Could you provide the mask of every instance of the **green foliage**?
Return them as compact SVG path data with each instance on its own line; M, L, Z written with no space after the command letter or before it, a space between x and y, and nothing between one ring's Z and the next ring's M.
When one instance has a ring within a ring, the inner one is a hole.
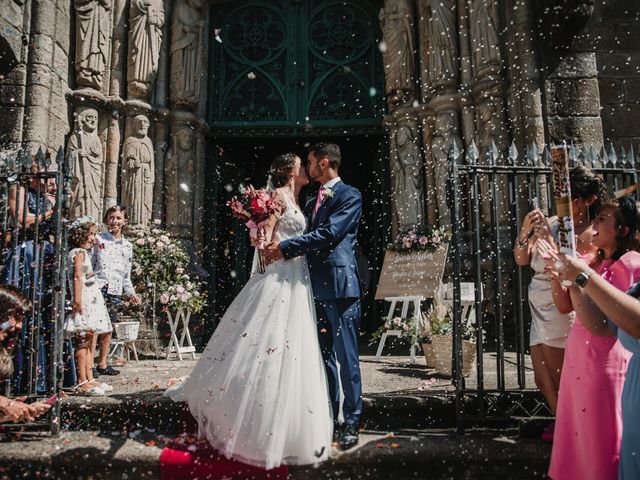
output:
M133 240L133 258L132 279L136 291L141 295L144 311L149 312L153 307L153 288L155 284L156 300L163 310L184 307L195 313L199 312L206 306L206 296L202 289L202 283L192 279L187 272L189 258L177 239L167 232L159 228L159 221L155 220L152 224L137 231L136 236Z

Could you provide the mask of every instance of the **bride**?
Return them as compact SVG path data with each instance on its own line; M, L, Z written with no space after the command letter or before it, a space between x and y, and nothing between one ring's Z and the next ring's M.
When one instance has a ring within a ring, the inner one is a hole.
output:
M229 307L190 376L184 383L166 393L175 401L185 401L199 425L199 436L207 439L214 448L230 458L269 469L283 464L311 464L326 460L330 452L333 422L325 370L317 336L315 312L308 267L305 257L298 257L287 261L279 260L267 266L264 274L255 273ZM290 153L276 157L270 169L276 191L284 200L287 209L277 220L268 222L275 225L267 235L278 241L303 234L306 228L306 221L296 199L301 187L310 182L299 157Z

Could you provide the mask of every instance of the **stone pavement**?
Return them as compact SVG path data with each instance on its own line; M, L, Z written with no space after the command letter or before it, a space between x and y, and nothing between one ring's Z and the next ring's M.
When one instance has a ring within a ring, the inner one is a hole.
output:
M372 355L362 355L361 360L365 408L361 443L346 454L335 452L332 460L317 467L296 467L291 469L291 479L403 478L544 478L550 448L535 439L520 438L515 430L494 431L486 429L472 430L463 435L455 434L454 390L449 379L441 377L426 367L424 357L418 357L416 364L410 364L407 356L385 356L378 363ZM161 392L191 371L195 362L191 360L142 359L139 364L133 362L122 368L119 376L107 378L115 390L107 397L67 397L62 403L64 433L55 439L40 435L25 435L0 442L0 478L30 478L37 475L41 478L61 478L65 476L102 479L159 478L159 457L163 444L179 433L193 427L184 406L163 397ZM491 377L492 353L485 356L485 374ZM513 471L514 464L525 469L516 475ZM515 371L508 370L508 377L515 377ZM469 377L467 385L475 381Z

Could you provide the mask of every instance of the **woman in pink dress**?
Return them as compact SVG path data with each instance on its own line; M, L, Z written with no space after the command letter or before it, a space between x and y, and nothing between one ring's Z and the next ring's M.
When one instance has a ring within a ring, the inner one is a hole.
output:
M554 298L559 310L565 312L573 308L576 312L576 321L569 335L560 383L555 432L549 475L552 479L563 480L613 480L617 478L622 429L621 412L621 395L630 354L604 324L600 327L589 323L590 301L575 283L566 290L562 290L558 280L553 280ZM621 290L626 291L640 274L640 253L634 251L637 228L634 211L633 222L623 205L617 201L609 201L604 204L593 223L593 244L598 247L598 253L591 258L591 267L604 278Z

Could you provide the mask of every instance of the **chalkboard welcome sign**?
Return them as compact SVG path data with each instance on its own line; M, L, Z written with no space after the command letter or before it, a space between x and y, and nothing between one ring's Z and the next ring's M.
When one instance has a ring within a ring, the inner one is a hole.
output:
M389 250L386 252L375 298L380 301L386 297L409 296L419 296L432 299L441 283L447 256L448 244L442 244L436 251L430 251L397 252Z

